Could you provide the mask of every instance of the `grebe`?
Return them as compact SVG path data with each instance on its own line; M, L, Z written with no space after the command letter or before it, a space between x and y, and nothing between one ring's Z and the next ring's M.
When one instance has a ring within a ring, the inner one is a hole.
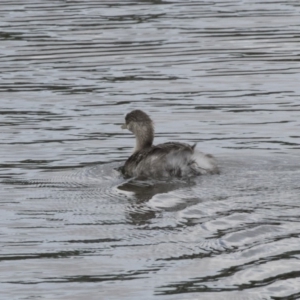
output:
M196 144L190 145L183 143L169 142L153 146L154 132L154 127L151 118L144 112L140 110L133 110L125 116L125 123L120 127L123 129L127 129L135 135L136 139L136 145L133 153L127 160L121 171L126 177L151 178L189 177L198 175L211 174L215 174L220 173L213 155L205 154L195 150Z

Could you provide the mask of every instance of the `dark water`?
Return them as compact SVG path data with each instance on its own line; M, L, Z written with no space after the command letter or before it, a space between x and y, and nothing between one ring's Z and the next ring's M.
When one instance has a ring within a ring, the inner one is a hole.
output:
M298 1L141 1L4 1L0 2L0 133L0 299L300 299L300 6ZM136 107L147 111L156 122L156 143L167 141L197 142L199 149L215 155L221 168L221 175L199 177L189 181L156 182L152 181L125 181L116 170L131 153L134 141L130 134L120 129L125 114Z

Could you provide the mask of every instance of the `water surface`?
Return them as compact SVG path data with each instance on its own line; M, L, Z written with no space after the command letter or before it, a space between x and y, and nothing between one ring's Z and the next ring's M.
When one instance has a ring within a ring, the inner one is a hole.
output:
M299 53L300 7L297 1L147 1L68 1L15 0L0 2L0 124L1 128L0 153L0 262L0 299L192 299L300 299L300 133L300 74ZM122 178L117 170L132 151L134 140L130 133L119 129L126 113L137 108L147 111L155 121L157 143L168 141L196 142L202 151L213 154L218 160L221 170L220 175L198 177L188 181L174 180L167 182L128 180Z

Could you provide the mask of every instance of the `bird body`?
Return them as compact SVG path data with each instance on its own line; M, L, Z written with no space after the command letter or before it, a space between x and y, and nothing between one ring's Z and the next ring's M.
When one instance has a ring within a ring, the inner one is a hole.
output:
M129 177L150 178L189 177L199 175L210 174L214 174L219 172L216 162L213 156L209 154L205 154L196 150L196 144L192 145L176 142L169 142L157 145L153 145L154 133L153 123L149 116L144 112L140 110L135 110L126 115L125 119L126 123L121 127L124 129L126 128L132 132L136 138L136 146L133 154L128 158L123 167L122 171L125 176Z

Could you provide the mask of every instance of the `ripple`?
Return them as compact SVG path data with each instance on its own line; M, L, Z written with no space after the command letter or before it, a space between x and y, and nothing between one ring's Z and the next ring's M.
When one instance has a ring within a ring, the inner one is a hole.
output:
M2 275L0 279L1 295L6 298L87 299L296 299L300 298L299 265L299 119L299 3L293 0L272 2L246 1L95 1L39 1L2 0L0 15L0 78L1 103L0 120L1 133L0 162L0 206ZM116 169L131 154L134 143L133 135L119 130L125 114L135 108L145 109L153 118L156 126L156 142L177 141L197 144L198 149L217 156L221 169L221 175L200 177L189 181L172 181L168 182L124 180Z

